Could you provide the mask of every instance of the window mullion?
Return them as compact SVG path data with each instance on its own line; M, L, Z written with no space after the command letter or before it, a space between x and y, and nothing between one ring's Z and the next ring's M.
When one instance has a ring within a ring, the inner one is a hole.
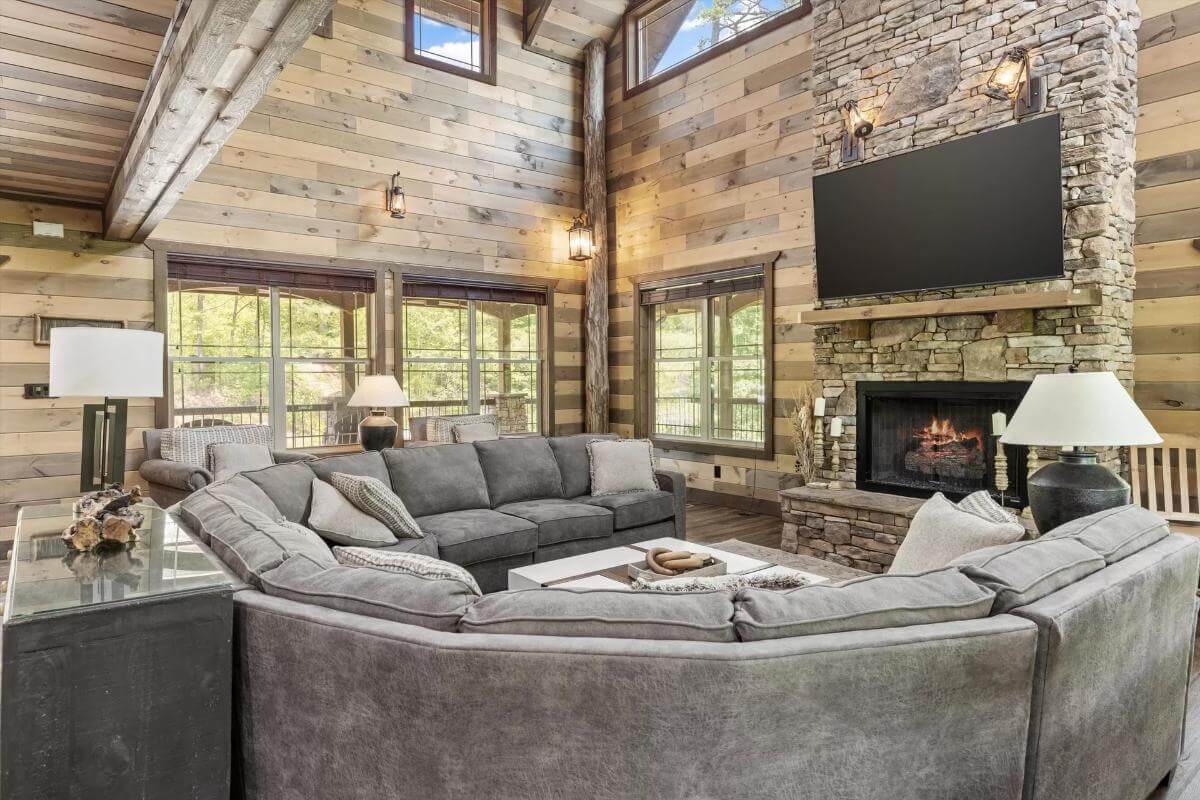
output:
M268 418L271 426L273 439L277 449L286 449L286 393L284 369L281 344L281 318L279 292L278 287L271 286L269 290L271 349L269 377L269 409Z
M480 367L476 345L477 307L476 301L467 301L468 311L468 409L470 414L479 414L481 410L479 385Z
M701 421L702 425L701 438L707 440L712 440L711 399L711 371L712 367L711 352L710 320L711 298L704 300L701 318L702 328L701 389Z

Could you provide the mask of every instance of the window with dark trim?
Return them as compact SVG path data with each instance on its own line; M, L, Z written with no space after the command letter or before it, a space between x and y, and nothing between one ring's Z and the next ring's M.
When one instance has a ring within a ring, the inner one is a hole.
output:
M649 0L627 11L624 21L625 56L624 61L625 95L629 96L677 75L766 32L803 16L811 11L811 0Z
M354 444L363 410L345 406L360 378L370 370L376 273L342 269L269 266L190 257L168 260L167 283L168 414L172 427L201 427L232 424L270 424L277 447L305 449Z
M461 283L405 278L402 291L402 382L411 404L404 412L405 428L412 416L450 415L485 412L494 406L497 394L524 394L528 432L541 432L545 393L542 388L545 372L545 339L547 296L545 289Z
M771 449L771 306L768 267L758 265L681 278L667 283L641 284L638 289L644 336L644 375L646 431L660 446L713 452L744 451L748 455L767 454Z
M496 0L405 0L406 30L405 28L406 60L443 71L492 84L496 84Z

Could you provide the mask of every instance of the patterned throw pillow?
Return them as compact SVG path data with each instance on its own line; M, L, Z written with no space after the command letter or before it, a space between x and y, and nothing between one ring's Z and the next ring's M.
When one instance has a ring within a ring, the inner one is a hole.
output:
M489 422L495 426L498 418L493 414L479 414L477 415L462 415L450 417L430 417L426 423L426 439L431 442L454 443L453 429L455 425L464 425L482 422Z
M807 585L811 582L800 574L769 570L763 570L761 575L753 573L748 575L736 574L688 578L668 578L656 581L637 578L631 584L632 591L668 592L733 591L744 588L754 588L778 590L785 590L799 588Z
M448 579L463 582L476 596L482 596L482 592L474 577L463 567L419 553L372 549L372 548L338 546L333 548L334 556L339 563L352 567L364 567L434 579Z
M265 425L222 425L202 428L171 428L163 431L160 446L162 459L211 470L211 466L208 462L208 445L216 443L237 443L263 445L269 447L274 443L270 427Z
M996 523L1018 523L1016 515L996 502L989 492L985 490L980 490L964 497L957 505L959 509Z
M380 480L370 477L336 472L331 475L331 484L358 508L386 525L398 538L422 538L424 534L399 497Z
M609 440L596 439L587 443L591 476L591 495L596 496L658 490L654 472L654 465L650 441L637 439Z

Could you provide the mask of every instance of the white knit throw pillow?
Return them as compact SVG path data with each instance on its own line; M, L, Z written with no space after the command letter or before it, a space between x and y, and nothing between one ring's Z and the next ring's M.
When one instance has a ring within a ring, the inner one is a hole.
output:
M914 517L889 569L889 574L911 574L942 568L958 557L982 548L1014 543L1025 535L1025 528L1015 521L997 522L961 509L938 492L924 503Z
M417 553L359 547L348 547L338 546L333 548L334 557L342 565L354 567L364 567L434 579L447 579L461 581L476 595L482 596L482 592L473 576L463 567L429 556Z
M657 490L651 444L648 440L597 440L587 442L591 474L591 495L597 496Z

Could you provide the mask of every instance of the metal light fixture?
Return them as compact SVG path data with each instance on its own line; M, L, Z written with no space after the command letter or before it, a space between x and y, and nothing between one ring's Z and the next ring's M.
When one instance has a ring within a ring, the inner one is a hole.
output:
M859 108L857 102L853 100L848 100L840 107L845 131L842 138L841 159L843 163L856 161L861 159L863 154L860 140L864 140L873 130L873 123Z
M995 99L1008 101L1013 104L1015 118L1019 119L1029 113L1037 113L1044 110L1046 101L1045 78L1031 75L1029 51L1026 47L1016 47L1007 51L989 77L983 89L986 95Z
M404 193L399 183L400 173L395 173L391 178L387 198L387 209L391 217L398 219L403 219L406 215L406 201Z
M574 218L572 226L568 228L569 246L569 256L570 260L582 261L591 259L594 255L593 232L586 211Z

